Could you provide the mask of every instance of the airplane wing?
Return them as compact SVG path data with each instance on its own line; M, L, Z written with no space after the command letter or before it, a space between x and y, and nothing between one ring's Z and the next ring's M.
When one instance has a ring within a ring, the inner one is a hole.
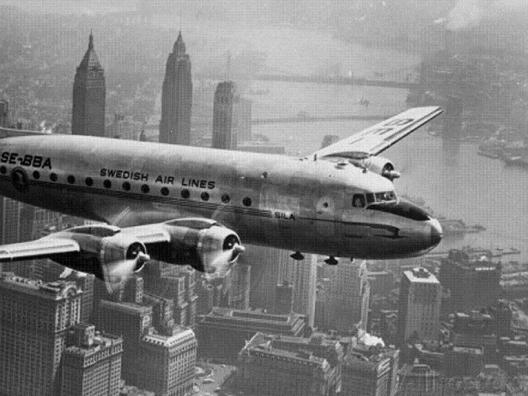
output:
M444 111L439 107L431 106L429 107L422 107L412 108L353 135L349 137L319 150L312 154L314 158L337 157L355 159L361 159L372 156L378 155L414 131L442 113Z
M182 218L165 222L122 228L105 224L94 224L75 227L58 232L33 241L17 243L0 246L0 262L6 262L48 258L77 271L92 273L104 281L110 293L114 292L135 272L139 272L147 261L154 259L178 265L189 265L213 278L223 275L236 261L244 249L237 234L233 231L213 220L201 218Z
M46 237L38 240L4 245L0 246L0 262L5 262L27 260L42 258L53 258L62 254L80 253L80 247L78 243L72 239L60 238L50 238Z

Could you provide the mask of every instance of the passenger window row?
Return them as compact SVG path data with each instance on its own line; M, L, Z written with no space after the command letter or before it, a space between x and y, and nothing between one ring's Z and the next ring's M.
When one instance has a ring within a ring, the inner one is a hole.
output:
M180 191L180 196L185 199L190 198L190 192L187 188ZM252 201L250 197L246 197L242 199L242 204L247 207L252 206ZM229 203L232 200L228 194L223 194L221 197L221 201L225 204ZM125 180L121 186L124 191L131 191L131 184ZM94 180L90 177L86 177L84 181L86 186L90 187L94 185ZM208 201L210 197L209 193L204 191L199 195L203 201ZM143 184L140 188L142 192L146 194L150 192L150 188L148 184ZM108 179L103 180L103 186L107 189L112 188L112 182ZM171 193L167 187L162 187L160 190L161 195L167 196ZM75 184L76 179L73 175L69 175L66 179L68 184ZM58 175L53 172L49 174L49 179L55 183L58 179ZM39 171L35 170L32 175L35 180L39 180L41 176ZM0 166L0 174L6 174L7 170L5 166Z

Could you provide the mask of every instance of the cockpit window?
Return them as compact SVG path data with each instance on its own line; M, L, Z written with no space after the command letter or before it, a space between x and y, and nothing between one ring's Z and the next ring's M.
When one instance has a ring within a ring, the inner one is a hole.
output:
M367 193L366 196L368 205L369 204L374 203L375 201L375 197L373 193Z
M354 194L352 199L352 203L353 207L359 208L363 208L365 205L365 196L362 194Z
M381 202L394 201L396 198L394 191L389 191L385 192L375 193L376 202Z
M408 202L402 201L400 200L398 203L394 202L377 202L369 206L368 209L376 210L393 214L397 216L400 216L414 220L421 221L426 221L430 219L430 217L427 212L420 208Z

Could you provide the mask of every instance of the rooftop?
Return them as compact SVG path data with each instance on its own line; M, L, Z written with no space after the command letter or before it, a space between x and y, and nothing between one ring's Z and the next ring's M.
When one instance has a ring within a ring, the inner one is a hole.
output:
M435 275L431 274L428 270L422 267L418 267L408 271L404 271L404 276L408 278L410 282L415 283L439 284L439 282Z
M142 337L142 341L148 344L153 345L164 347L169 347L188 341L195 339L195 333L190 329L186 329L182 327L178 327L173 330L173 335L163 335L154 333L148 334Z
M60 280L48 283L40 281L17 276L11 273L2 273L0 276L0 289L5 289L36 296L47 299L60 300L68 298L72 296L80 295L82 292L75 283L76 282Z

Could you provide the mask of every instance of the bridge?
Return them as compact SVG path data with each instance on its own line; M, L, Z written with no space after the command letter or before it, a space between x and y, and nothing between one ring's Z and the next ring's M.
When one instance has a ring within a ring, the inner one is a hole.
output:
M331 76L303 75L264 74L259 74L253 79L263 81L277 81L301 83L310 83L334 85L347 85L370 86L407 89L419 88L419 84L411 81L397 81L381 79L371 79L359 77Z
M352 120L361 121L381 121L391 117L391 115L334 115L332 116L324 116L316 117L308 116L286 117L267 118L253 119L252 124L264 124L287 123L317 122L324 121Z
M247 79L262 81L274 81L283 82L302 83L323 84L332 85L371 86L391 88L410 89L418 88L420 84L411 80L406 77L399 79L368 78L351 76L313 75L299 75L280 73L274 73L270 74L258 74ZM199 79L223 80L225 76L214 74L198 74L195 76Z

